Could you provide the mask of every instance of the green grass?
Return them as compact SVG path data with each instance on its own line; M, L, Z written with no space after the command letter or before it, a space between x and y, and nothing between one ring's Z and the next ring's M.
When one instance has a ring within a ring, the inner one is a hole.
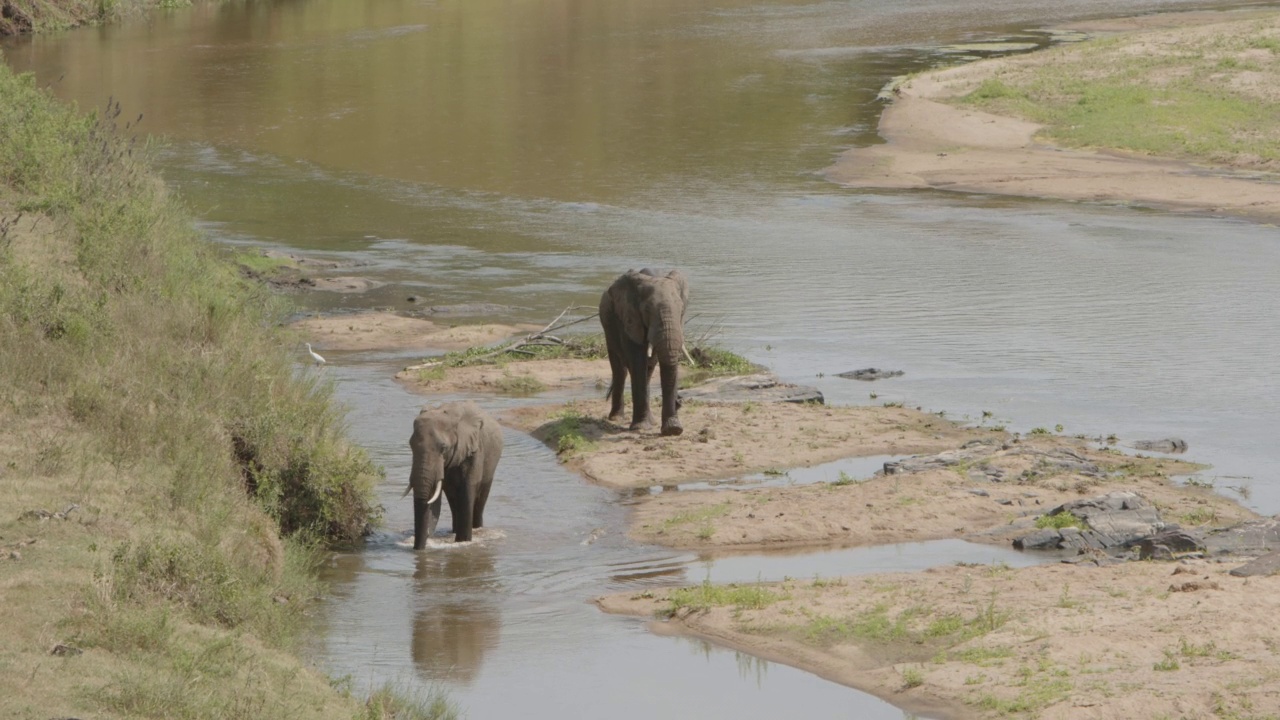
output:
M1048 514L1037 516L1035 523L1035 527L1043 529L1060 529L1070 527L1084 529L1088 528L1087 524L1081 519L1068 511L1064 511L1054 514Z
M736 609L761 609L786 598L786 594L761 585L714 585L707 579L700 585L672 590L668 598L668 605L664 613L669 616L686 609L694 611L704 611L714 607L730 606Z
M963 650L953 650L942 653L935 659L939 662L954 661L983 666L995 664L1013 656L1012 648L1005 646L996 646L992 647L981 647L967 648Z
M1128 52L1126 38L1101 39L1045 51L1041 65L1016 66L978 85L962 101L994 112L1026 118L1045 125L1042 135L1067 146L1112 148L1199 161L1275 167L1280 158L1280 104L1264 93L1249 90L1258 77L1273 88L1280 71L1280 33L1274 20L1243 23L1222 33L1149 49L1138 55ZM1268 55L1247 54L1258 49L1271 50Z
M322 546L354 544L378 517L372 491L381 471L346 438L344 417L327 382L295 361L296 340L280 327L290 308L241 274L229 253L197 236L191 218L148 167L145 143L131 140L115 107L108 118L78 115L37 88L33 80L0 67L0 470L8 511L0 516L0 539L35 539L7 569L5 612L0 615L0 716L352 717L358 705L293 656L320 588L314 573ZM53 639L84 649L84 654L49 662ZM56 509L77 505L67 519L27 520L27 511Z
M386 684L374 690L354 720L455 720L460 716L457 708L441 691L414 692L400 685Z
M10 11L0 18L0 36L30 32L41 33L64 30L80 26L109 23L158 9L172 9L190 6L191 0L7 0L5 4Z
M731 506L729 502L723 502L717 504L679 512L663 521L663 527L667 529L688 524L706 524L715 519L726 515L730 510Z
M694 360L694 366L683 370L680 374L680 388L692 387L717 377L744 375L760 372L762 367L733 352L724 349L705 346L695 346L689 351Z
M844 471L840 471L837 479L828 483L828 486L833 487L839 487L857 484L861 481L851 476Z
M246 270L259 276L270 276L283 270L297 268L296 262L287 258L270 256L258 251L240 252L234 255L234 261Z
M996 630L1007 622L1009 614L997 610L993 601L978 609L974 615L967 617L952 613L938 615L926 605L907 608L895 615L890 614L888 605L880 604L855 616L841 618L823 615L812 616L798 631L808 642L821 645L850 641L877 643L904 643L932 647L951 647Z
M546 385L536 378L529 375L513 375L505 374L495 381L495 386L500 393L517 396L527 396L537 394L546 390Z
M577 411L573 409L565 409L546 430L547 441L563 459L582 452L588 452L596 447L596 443L588 438L583 431L583 426L586 419Z

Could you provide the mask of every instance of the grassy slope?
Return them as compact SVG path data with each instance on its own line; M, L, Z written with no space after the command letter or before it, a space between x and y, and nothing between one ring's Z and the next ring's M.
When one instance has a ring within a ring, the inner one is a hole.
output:
M288 342L275 327L283 309L267 293L244 282L219 250L196 238L189 219L111 121L79 117L0 64L0 608L0 717L432 717L441 714L382 692L363 704L330 686L328 678L305 667L292 652L318 588L313 571L316 545L354 540L372 519L371 488L379 473L361 450L347 446L328 388L296 372ZM59 643L80 652L52 654ZM65 517L47 515L76 505Z
M190 5L190 0L0 0L0 36L30 32L43 32L66 29L79 26L109 22L157 8L175 8Z
M1189 29L1174 41L1168 31L1120 36L1056 48L1011 63L1008 69L979 87L964 100L995 113L1023 117L1045 125L1042 135L1067 146L1115 148L1197 161L1280 171L1280 16L1276 17Z

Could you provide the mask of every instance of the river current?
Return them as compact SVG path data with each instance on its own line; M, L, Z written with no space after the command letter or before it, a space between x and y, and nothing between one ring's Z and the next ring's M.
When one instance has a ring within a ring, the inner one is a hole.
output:
M493 303L509 309L464 320L547 321L568 305L593 305L610 278L631 266L680 266L692 280L691 327L791 380L820 387L831 404L898 402L977 420L986 411L1014 431L1043 427L1128 441L1176 436L1190 443L1189 459L1213 465L1201 477L1265 514L1280 511L1278 416L1280 232L1271 226L1129 208L931 192L851 192L824 182L820 172L843 148L876 141L877 92L891 77L955 59L949 44L1004 39L1044 46L1058 20L1202 6L1180 2L864 1L831 2L484 0L281 0L199 6L113 27L9 41L4 61L86 109L114 99L158 136L161 168L218 242L309 253L356 263L350 272L385 283L361 295L315 294L298 298L308 310L415 309L404 298L417 294L429 305ZM903 710L797 670L703 643L651 634L640 621L603 615L589 601L594 596L682 582L749 580L915 569L950 561L1033 563L1012 551L955 542L798 555L712 558L637 545L625 539L628 498L569 475L544 446L512 430L487 515L491 528L471 547L415 554L401 546L411 509L399 496L407 477L410 420L424 401L389 379L411 356L333 352L318 344L340 397L351 406L351 432L386 468L387 525L362 551L337 555L326 572L335 589L318 630L317 654L327 671L363 685L388 681L443 689L470 717L771 718L796 711L816 717L902 718ZM836 378L838 372L868 366L903 369L904 376L872 384Z

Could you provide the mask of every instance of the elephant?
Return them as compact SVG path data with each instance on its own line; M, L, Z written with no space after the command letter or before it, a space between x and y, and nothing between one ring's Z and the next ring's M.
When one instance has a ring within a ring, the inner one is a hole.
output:
M503 447L502 431L497 423L473 402L465 401L424 408L415 419L410 442L413 458L408 490L414 492L414 550L421 550L435 530L441 513L441 492L445 495L451 511L456 542L471 541L473 528L483 527L483 513Z
M677 394L679 359L684 347L684 322L688 301L688 282L679 270L672 270L663 275L647 268L637 271L631 270L619 276L601 296L599 314L604 333L612 374L609 396L611 400L610 420L617 421L622 417L624 384L629 372L632 386L632 431L653 425L648 400L648 386L655 366L661 368L662 406L661 435L676 436L684 432L678 417L679 402Z

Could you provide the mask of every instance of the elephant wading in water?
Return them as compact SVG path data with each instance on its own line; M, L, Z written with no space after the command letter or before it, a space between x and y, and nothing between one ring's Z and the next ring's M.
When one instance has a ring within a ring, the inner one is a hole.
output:
M498 423L471 401L450 403L423 409L416 418L410 442L413 458L409 488L414 494L414 550L423 549L429 537L434 534L441 512L441 492L448 499L456 542L472 540L472 530L483 526L483 513L503 447L502 431Z
M662 417L661 434L665 436L681 435L683 429L678 417L677 379L679 359L684 347L684 319L688 298L688 284L683 274L676 269L660 276L647 268L620 275L603 294L599 306L599 316L603 327L612 374L609 394L611 401L610 419L616 421L622 417L624 384L629 372L632 386L632 431L652 425L648 399L648 385L655 366L659 367L662 391Z

